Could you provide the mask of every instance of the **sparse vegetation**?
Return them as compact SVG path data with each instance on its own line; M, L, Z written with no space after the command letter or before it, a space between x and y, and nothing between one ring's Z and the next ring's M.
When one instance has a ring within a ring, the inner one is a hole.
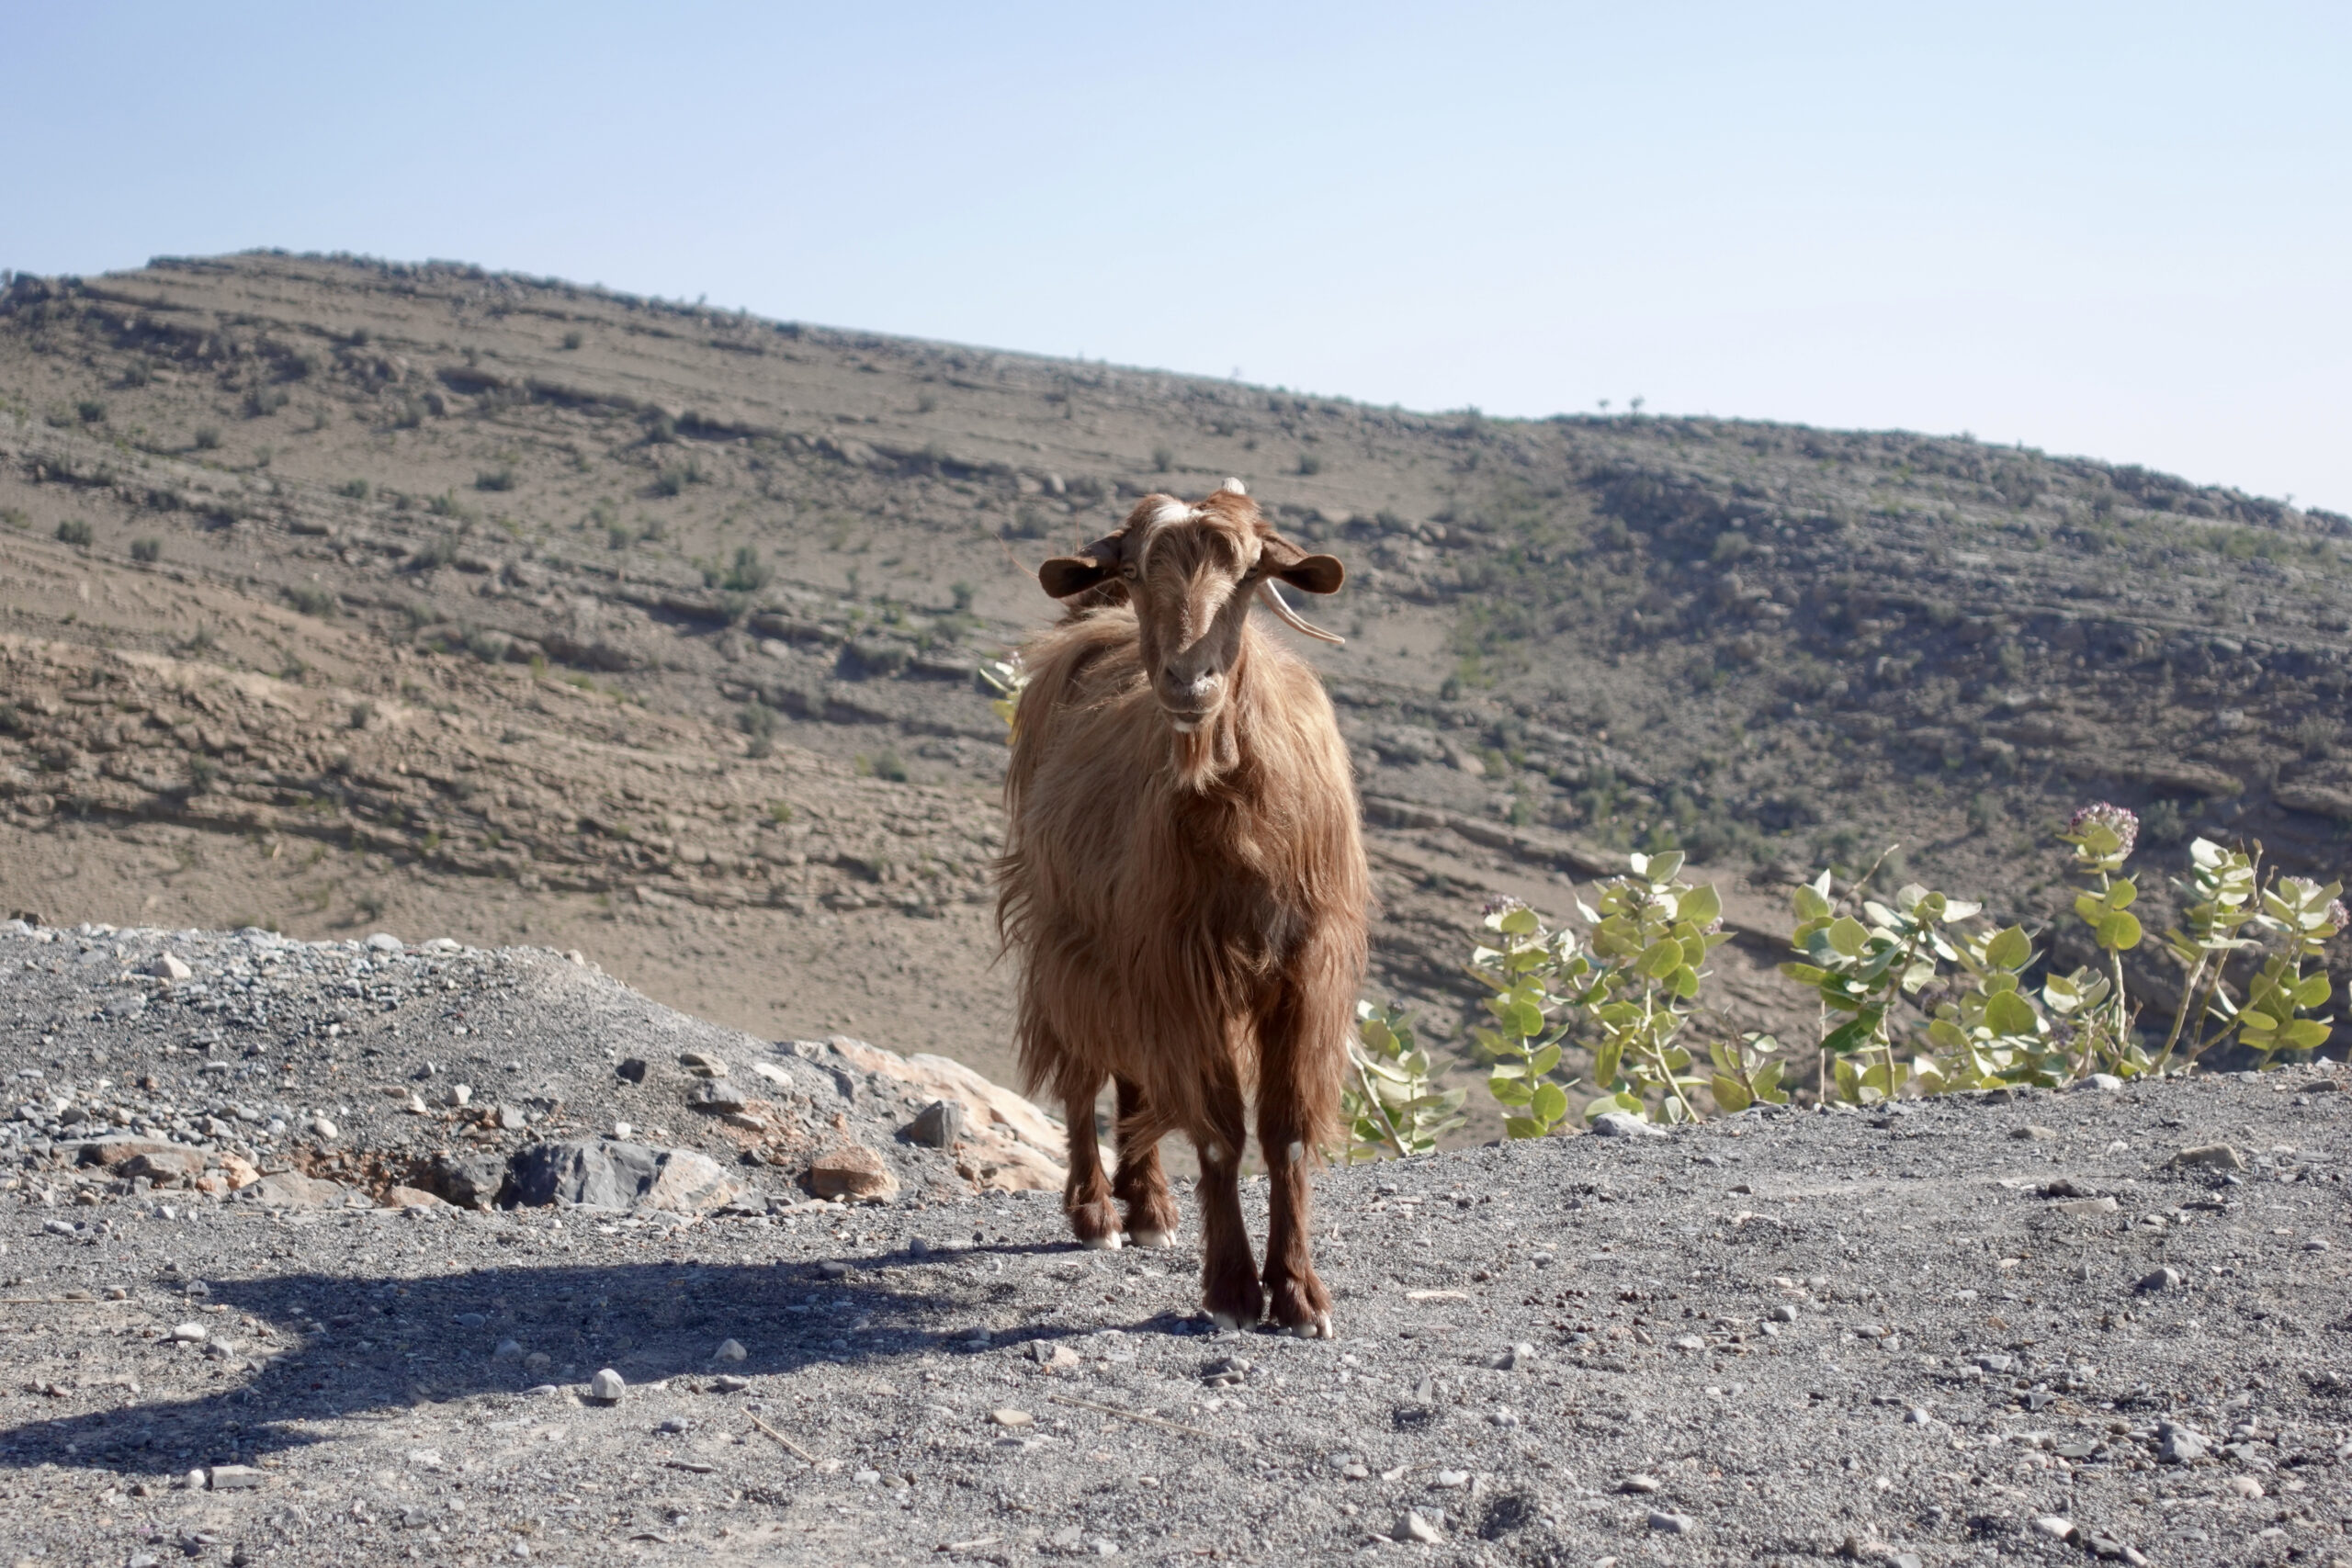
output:
M132 560L143 564L153 564L158 561L162 556L163 541L157 536L142 536L132 541L130 550Z
M305 615L323 619L334 617L339 607L339 598L333 591L311 585L296 585L287 590L288 599L296 610Z
M220 433L217 425L200 424L194 428L191 439L192 445L197 450L209 451L217 449L220 443Z
M55 536L61 543L78 547L86 547L91 545L94 536L91 525L83 519L66 519L59 523L55 530Z

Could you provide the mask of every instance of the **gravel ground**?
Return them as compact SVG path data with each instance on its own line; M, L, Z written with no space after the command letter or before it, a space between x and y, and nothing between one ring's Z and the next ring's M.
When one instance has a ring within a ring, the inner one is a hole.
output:
M1210 1332L1196 1310L1192 1213L1172 1253L1078 1251L1049 1192L973 1192L894 1146L910 1179L890 1203L817 1204L772 1181L769 1201L696 1212L264 1204L80 1168L57 1100L99 1105L294 1171L319 1154L301 1120L349 1109L334 1146L407 1137L423 1119L338 1084L386 1065L343 1049L333 986L287 983L232 1049L205 1054L186 1003L119 981L144 932L0 936L10 993L6 1066L25 1106L2 1179L0 1546L29 1563L644 1562L755 1555L765 1562L1023 1563L1066 1557L1464 1562L2140 1561L2183 1563L2352 1562L2345 1205L2346 1075L2313 1066L2263 1076L1906 1106L1894 1114L1758 1112L1670 1134L1577 1137L1328 1172L1318 1181L1317 1247L1340 1314L1336 1343ZM475 986L488 1062L515 1060L525 1080L569 1060L584 1107L619 1055L667 1061L705 1025L527 976L574 967L542 953L397 954ZM356 956L345 945L283 951L277 967L323 976ZM202 1108L173 1072L244 1098L255 1122ZM254 938L179 938L209 963ZM447 1049L420 1017L407 1050Z

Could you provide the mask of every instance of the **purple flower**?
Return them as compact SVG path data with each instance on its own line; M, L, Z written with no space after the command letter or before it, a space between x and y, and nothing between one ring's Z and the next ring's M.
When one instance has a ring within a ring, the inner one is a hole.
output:
M2339 935L2352 928L2352 912L2348 912L2345 901L2339 898L2332 901L2327 909L2327 919Z
M1482 908L1482 917L1491 917L1519 908L1527 907L1522 899L1508 896L1497 896L1487 900Z
M2080 836L2092 825L2102 826L2114 834L2119 841L2118 858L2128 858L2132 852L2140 827L2139 818L2129 809L2103 801L2086 806L2077 810L2070 819L2067 831L2071 835Z

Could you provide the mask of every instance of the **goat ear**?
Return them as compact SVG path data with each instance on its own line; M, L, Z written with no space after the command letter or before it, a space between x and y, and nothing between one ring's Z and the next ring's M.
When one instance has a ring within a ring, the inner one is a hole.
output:
M1275 577L1305 592L1321 595L1338 592L1345 579L1345 568L1337 558L1325 554L1307 554L1295 544L1277 535L1268 535L1263 541L1261 558Z
M1037 571L1040 583L1048 595L1057 599L1066 598L1095 587L1119 569L1125 539L1118 534L1093 542L1076 556L1053 558L1043 562Z

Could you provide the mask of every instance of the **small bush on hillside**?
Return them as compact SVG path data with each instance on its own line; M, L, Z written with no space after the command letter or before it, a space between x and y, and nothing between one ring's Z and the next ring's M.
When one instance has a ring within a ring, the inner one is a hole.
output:
M354 500L366 502L371 494L370 482L364 478L356 478L338 487L338 493Z
M91 544L94 536L91 525L81 519L68 519L60 523L55 531L55 536L59 541L73 547L86 547Z
M1169 472L1174 466L1175 454L1170 447L1163 445L1155 447L1152 454L1153 466L1156 471L1163 473Z
M192 435L192 446L198 450L213 450L218 448L220 443L220 433L218 427L209 424L196 426Z
M730 566L720 580L719 586L731 592L753 593L767 586L773 576L773 566L762 559L756 547L746 545L737 547Z
M84 399L75 404L77 416L84 424L95 424L106 423L108 416L107 405L102 400L95 399Z
M284 408L289 400L288 395L283 389L273 385L253 389L247 393L243 401L243 410L248 418L266 417Z
M0 508L0 525L15 531L24 531L29 527L29 517L20 507Z
M478 472L475 481L475 489L486 491L509 491L515 487L516 476L512 465L502 464L496 468Z
M2181 891L2183 921L2161 940L2185 978L2165 1032L2143 1035L2125 988L2121 956L2143 944L2135 883L2123 874L2142 827L2131 812L2102 803L2079 811L2062 834L2078 886L2074 906L2099 961L2029 982L2043 955L2023 926L1994 928L1979 906L1910 884L1884 902L1866 892L1888 856L1840 894L1829 871L1794 891L1796 958L1781 970L1817 1000L1825 1024L1808 1066L1769 1034L1705 1042L1706 1068L1692 1045L1707 952L1721 939L1714 890L1682 882L1679 853L1630 857L1631 874L1601 883L1595 906L1577 905L1588 931L1552 931L1528 908L1510 899L1488 908L1471 969L1493 989L1477 1042L1493 1065L1487 1086L1513 1138L1545 1135L1569 1122L1570 1090L1586 1085L1585 1118L1614 1111L1677 1122L1788 1099L1791 1087L1812 1075L1824 1100L1854 1105L2007 1085L2061 1087L2098 1072L2128 1077L2179 1070L2235 1044L2259 1066L2308 1055L2329 1039L2332 982L2320 963L2325 945L2351 926L2341 887L2264 869L2259 853L2195 840ZM1374 1102L1361 1084L1350 1089L1351 1120ZM1572 1051L1589 1075L1560 1076ZM1358 1136L1351 1159L1373 1147Z
M565 332L561 341L561 345L564 351L576 351L582 347L584 340L582 333L576 329Z
M1417 1047L1409 1021L1402 1009L1393 1003L1385 1009L1359 1001L1357 1036L1350 1044L1352 1080L1342 1092L1342 1114L1349 1134L1343 1157L1348 1165L1393 1154L1402 1158L1433 1151L1441 1139L1465 1123L1460 1111L1468 1096L1465 1089L1440 1090L1432 1086L1432 1066L1427 1052Z
M1301 452L1296 462L1296 471L1299 475L1310 477L1318 474L1322 468L1322 460L1318 454Z
M159 537L146 536L133 540L130 547L130 554L133 560L144 564L153 564L159 560L162 551L162 541Z
M339 598L332 591L311 585L298 585L288 589L288 599L300 613L320 618L332 618L339 608Z

